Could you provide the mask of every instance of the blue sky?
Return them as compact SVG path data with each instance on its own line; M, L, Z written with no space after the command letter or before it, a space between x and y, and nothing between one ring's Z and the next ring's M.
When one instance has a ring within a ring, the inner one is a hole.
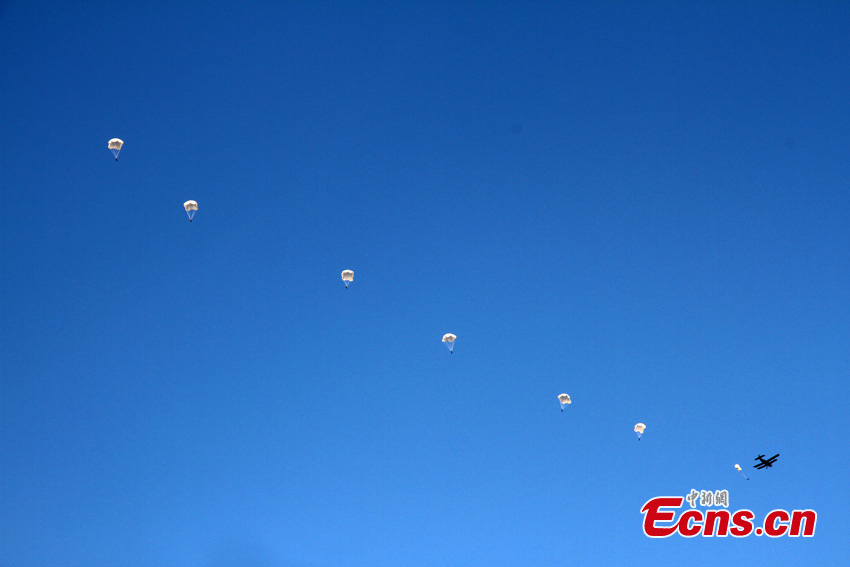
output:
M846 556L847 441L850 358L850 164L850 65L850 4L835 2L458 3L454 2L83 3L6 1L0 5L0 230L1 239L0 566L640 565L837 564ZM691 489L729 490L731 510L814 509L819 513L815 538L649 539L643 535L640 507L653 496L684 495ZM755 454L782 454L773 470L751 469ZM118 164L105 146L112 136L125 140ZM190 198L200 205L191 225L181 205ZM446 331L458 336L453 356L439 340ZM356 271L348 292L339 279L343 268ZM562 414L555 396L563 391L574 401ZM631 428L640 420L648 426L640 443ZM748 469L749 483L732 467L736 462Z

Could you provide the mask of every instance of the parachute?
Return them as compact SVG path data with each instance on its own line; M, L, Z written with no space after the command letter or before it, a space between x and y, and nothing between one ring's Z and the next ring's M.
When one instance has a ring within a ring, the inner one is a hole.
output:
M637 423L634 427L634 431L639 434L638 435L638 439L640 440L640 438L646 427L643 423Z
M569 395L565 393L563 393L557 396L560 403L561 408L561 412L564 412L563 411L565 404L571 404L571 400Z
M117 138L109 139L108 146L114 156L116 161L118 161L118 155L123 145L123 141Z
M742 469L739 464L734 464L735 468L743 475L746 480L749 480L747 476L743 473Z
M184 206L191 223L195 213L198 209L198 202L191 200L184 202Z
M351 270L346 270L342 271L341 276L342 280L345 284L346 289L348 289L349 283L349 282L353 282L354 272Z
M453 342L457 339L456 335L450 333L446 333L442 338L442 342L446 343L451 353L453 353Z

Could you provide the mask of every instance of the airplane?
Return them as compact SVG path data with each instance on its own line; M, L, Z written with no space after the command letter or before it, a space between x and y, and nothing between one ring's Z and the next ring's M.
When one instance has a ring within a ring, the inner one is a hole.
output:
M754 465L754 468L761 469L768 468L772 468L773 465L778 458L779 454L773 456L766 460L762 457L766 456L762 454L755 458L760 461L758 465Z

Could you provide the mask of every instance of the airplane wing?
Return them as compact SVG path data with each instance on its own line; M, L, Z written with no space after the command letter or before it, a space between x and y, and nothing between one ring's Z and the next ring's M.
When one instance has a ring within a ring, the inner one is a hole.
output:
M775 455L766 460L767 463L770 464L774 463L778 458L779 454Z
M757 469L762 469L767 467L769 465L766 463L761 463L753 466Z

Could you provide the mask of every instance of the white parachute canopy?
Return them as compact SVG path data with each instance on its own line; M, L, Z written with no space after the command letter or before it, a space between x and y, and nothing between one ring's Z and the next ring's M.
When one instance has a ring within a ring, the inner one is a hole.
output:
M117 138L109 139L108 146L114 156L116 161L118 160L118 155L123 145L123 141Z
M638 439L640 440L640 438L646 427L643 423L637 423L634 427L634 431L639 434L638 435Z
M449 349L452 354L453 352L453 342L457 339L456 335L450 333L446 333L442 338L442 342L446 343L446 344Z
M189 200L184 203L184 208L191 222L192 222L195 213L198 209L198 203L193 200Z
M743 473L742 469L739 464L734 464L735 468L743 475L746 480L749 480L747 476Z
M342 271L341 276L342 280L345 284L346 289L348 288L349 284L349 282L353 282L354 274L355 273L351 270L346 270Z
M571 400L569 395L565 393L563 393L557 396L560 403L561 409L562 413L563 412L564 406L567 404L571 404Z

